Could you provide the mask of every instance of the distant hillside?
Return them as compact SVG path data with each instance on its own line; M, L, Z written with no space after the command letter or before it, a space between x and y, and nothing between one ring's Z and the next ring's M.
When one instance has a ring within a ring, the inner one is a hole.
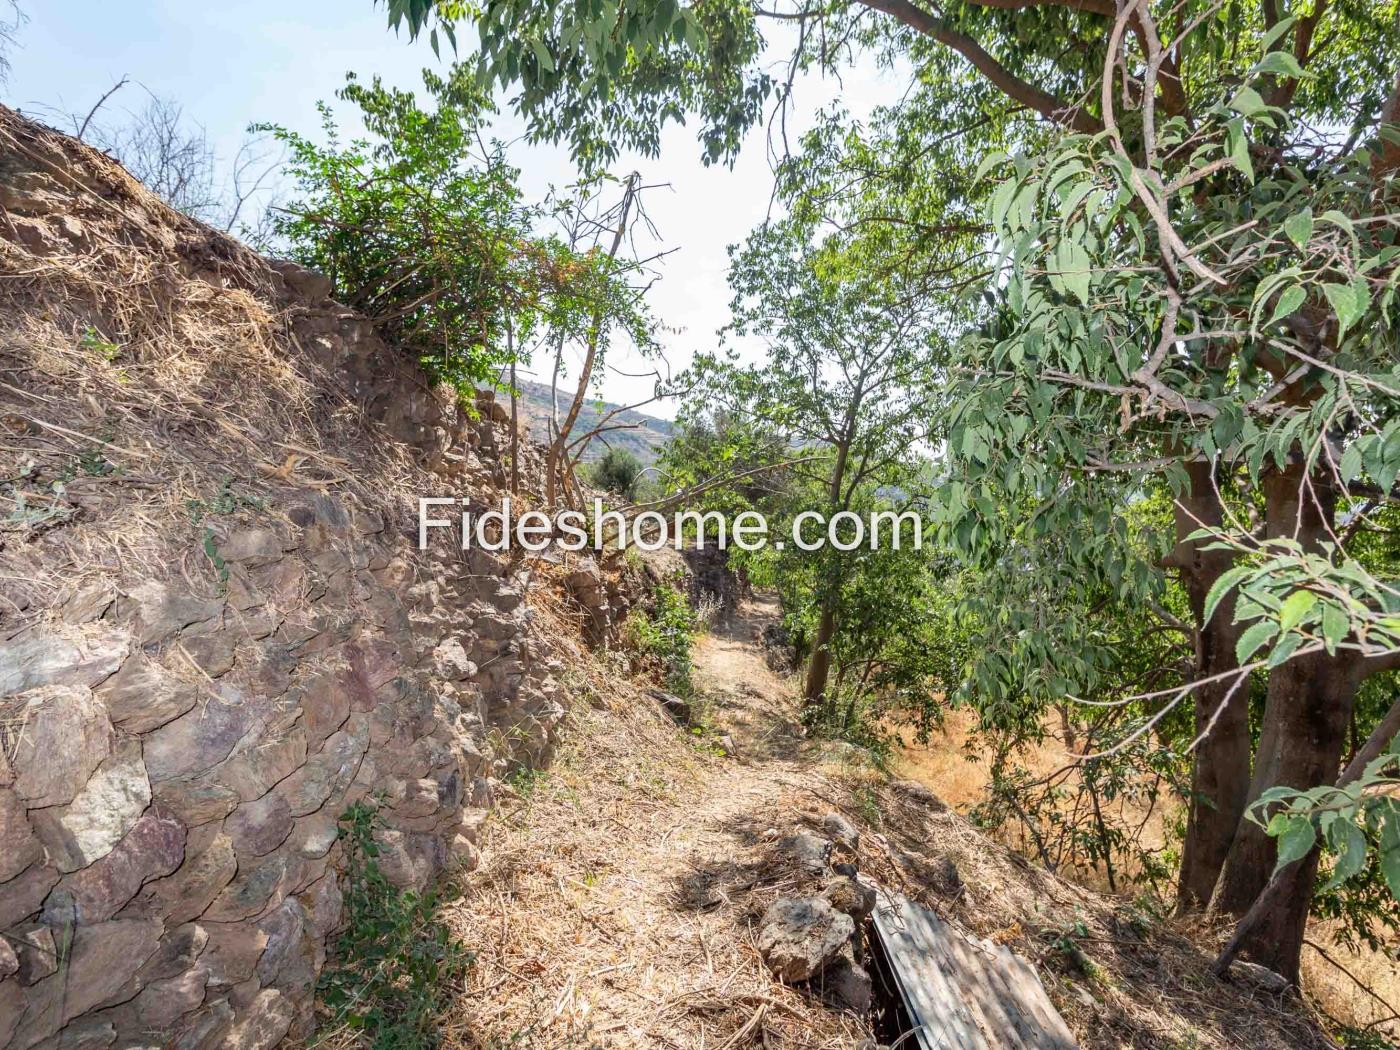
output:
M629 451L645 464L654 463L673 432L673 424L669 421L627 409L611 419L608 425L631 424L628 428L607 431L591 442L584 456L585 461L600 459L609 447L621 448ZM547 439L551 407L550 386L546 384L520 380L518 384L522 395L520 410L529 427L532 440L543 441ZM573 433L581 436L598 425L603 418L619 406L590 397L582 406ZM560 390L561 417L566 410L571 391Z

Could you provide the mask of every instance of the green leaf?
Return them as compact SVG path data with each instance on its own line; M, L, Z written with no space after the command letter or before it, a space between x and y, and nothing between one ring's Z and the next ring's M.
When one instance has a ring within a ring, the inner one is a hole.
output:
M551 73L555 71L555 63L549 50L542 41L537 38L531 38L529 42L533 52L542 70Z
M1381 870L1392 895L1400 901L1400 807L1392 806L1386 814L1384 823L1381 828L1379 843L1379 858Z
M1278 851L1275 872L1309 855L1316 842L1316 833L1311 821L1307 816L1291 814L1286 816L1282 824L1282 829L1278 834Z
M1303 637L1297 634L1286 634L1281 639L1270 653L1266 666L1271 669L1281 666L1288 661L1294 653L1302 644Z
M1076 239L1065 237L1056 248L1056 265L1061 279L1068 290L1084 305L1088 305L1092 262L1086 250Z
M1361 446L1356 443L1352 443L1346 448L1340 460L1338 468L1341 480L1344 485L1349 483L1360 475L1363 463Z
M1305 590L1296 590L1283 603L1280 613L1280 632L1287 632L1298 626L1317 603L1317 595L1311 591Z
M1363 313L1366 305L1361 301L1356 292L1355 286L1330 283L1322 285L1322 290L1334 310L1339 322L1339 337L1359 319Z
M1244 86L1236 94L1229 104L1231 109L1246 117L1251 117L1267 109L1267 105L1256 90L1248 86Z
M1236 167L1253 183L1254 179L1254 171L1249 151L1249 139L1244 129L1242 119L1236 117L1227 124L1228 133L1227 138L1229 156Z
M1365 836L1361 829L1350 820L1339 818L1332 823L1328 830L1328 838L1337 855L1330 878L1321 889L1326 890L1342 884L1359 874L1365 866L1367 845Z
M1302 78L1308 75L1293 54L1285 51L1271 51L1254 67L1253 72L1257 74L1270 74L1281 75L1293 78Z
M1271 325L1293 313L1302 305L1306 298L1306 291L1300 285L1295 285L1284 290L1280 295L1268 322Z
M1218 605L1231 590L1252 571L1248 566L1237 566L1223 573L1215 582L1208 593L1204 604L1203 617L1203 624L1209 623Z
M987 154L978 165L973 178L974 185L980 183L984 177L992 168L1005 162L1009 159L1008 154L1003 151L997 150Z
M1246 663L1253 654L1268 641L1273 638L1276 632L1276 625L1268 621L1262 621L1251 626L1243 632L1237 643L1236 654L1238 662L1242 664Z
M1324 642L1330 655L1334 655L1337 647L1349 632L1350 627L1349 620L1345 612L1338 605L1328 604L1324 606L1322 617L1322 627L1324 638Z
M1313 229L1313 214L1309 207L1285 220L1283 224L1283 230L1292 242L1300 249L1305 248L1310 239Z
M1291 29L1298 16L1290 15L1280 20L1270 29L1265 33L1260 42L1261 52L1267 52L1271 50L1273 45L1286 33Z

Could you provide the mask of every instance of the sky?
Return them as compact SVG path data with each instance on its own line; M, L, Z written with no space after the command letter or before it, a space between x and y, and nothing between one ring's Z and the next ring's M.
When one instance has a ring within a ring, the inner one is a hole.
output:
M351 69L365 79L376 73L397 87L421 88L420 70L437 62L425 40L412 44L388 31L384 13L368 0L241 0L228 4L191 3L187 0L19 0L28 21L19 29L9 82L0 87L0 101L61 127L70 112L85 113L123 75L133 82L115 95L105 111L112 122L146 104L145 90L180 102L188 119L202 126L225 163L235 155L250 121L273 122L310 135L319 131L316 101L330 99ZM672 125L664 136L660 158L623 157L613 172L639 171L645 183L669 183L648 193L645 203L669 254L649 298L657 318L670 329L662 338L669 369L682 370L695 352L717 347L716 331L728 321L727 246L739 241L769 213L772 184L763 128L753 130L735 167L705 167L692 129ZM873 68L844 78L844 85L812 79L799 82L790 129L807 127L818 109L838 99L857 118L897 91ZM541 198L551 185L566 185L575 175L564 150L515 142L509 152L528 198ZM615 354L600 389L606 399L629 404L651 396L653 380L626 376L652 368L631 354ZM520 126L504 105L496 135L508 142L519 139ZM669 418L676 406L655 403L644 410ZM739 346L743 358L761 357L761 346Z

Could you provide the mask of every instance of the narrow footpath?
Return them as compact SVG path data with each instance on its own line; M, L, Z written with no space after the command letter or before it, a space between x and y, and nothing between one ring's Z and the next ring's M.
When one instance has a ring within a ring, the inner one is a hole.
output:
M678 726L646 691L598 661L587 677L565 683L576 698L550 769L516 779L484 834L480 862L447 914L452 930L476 960L443 1028L444 1046L476 1049L666 1047L682 1050L874 1047L866 1020L827 1006L808 990L784 986L770 974L753 942L759 919L775 898L801 891L800 876L775 844L793 832L820 830L824 815L839 812L860 829L859 868L883 885L919 900L965 931L1009 944L1036 964L1049 993L1085 1046L1299 1047L1297 1018L1277 1003L1260 1004L1229 986L1200 994L1210 957L1167 929L1137 944L1121 936L1120 904L1044 872L989 840L917 783L887 780L848 746L803 739L794 682L769 669L760 640L762 628L778 616L774 602L761 598L744 603L731 623L700 636L694 650L698 730ZM1049 945L1054 930L1083 930L1093 975L1071 972Z

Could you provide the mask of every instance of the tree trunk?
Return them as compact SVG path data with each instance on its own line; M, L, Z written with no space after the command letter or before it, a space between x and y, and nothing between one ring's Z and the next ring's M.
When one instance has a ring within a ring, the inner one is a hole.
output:
M1249 792L1251 746L1247 689L1236 689L1227 706L1221 709L1233 683L1229 678L1198 687L1193 694L1197 733L1212 728L1193 753L1192 792L1178 890L1178 907L1184 911L1204 907L1210 899L1244 811ZM1233 622L1234 601L1228 598L1221 603L1209 624L1202 624L1205 600L1213 584L1232 565L1232 552L1203 550L1204 543L1186 539L1201 527L1222 525L1223 514L1208 462L1190 462L1185 465L1191 487L1179 500L1175 510L1177 545L1166 564L1179 569L1189 598L1196 630L1195 677L1200 681L1236 668L1235 648L1240 629Z
M823 600L804 687L804 699L807 704L814 704L820 701L826 690L831 664L830 644L835 635L835 595L827 595Z
M1251 802L1274 785L1306 789L1337 781L1352 706L1361 675L1361 662L1353 656L1319 653L1292 659L1270 672L1265 712L1249 796ZM1288 886L1240 948L1253 959L1295 981L1317 868L1315 857L1284 873ZM1266 532L1270 537L1291 536L1313 551L1327 535L1335 512L1335 496L1319 477L1311 489L1304 491L1302 469L1296 466L1265 479ZM1238 829L1211 906L1223 912L1238 915L1247 911L1269 884L1276 858L1275 843L1256 822L1245 820Z
M836 606L840 582L837 572L839 561L832 549L828 548L822 552L831 562L833 569L827 573L821 598L819 621L813 643L803 694L805 704L809 706L819 703L825 694L831 665L830 647L836 631ZM840 505L846 469L850 452L849 436L853 428L857 401L853 401L847 415L846 439L838 447L829 489L827 524Z

